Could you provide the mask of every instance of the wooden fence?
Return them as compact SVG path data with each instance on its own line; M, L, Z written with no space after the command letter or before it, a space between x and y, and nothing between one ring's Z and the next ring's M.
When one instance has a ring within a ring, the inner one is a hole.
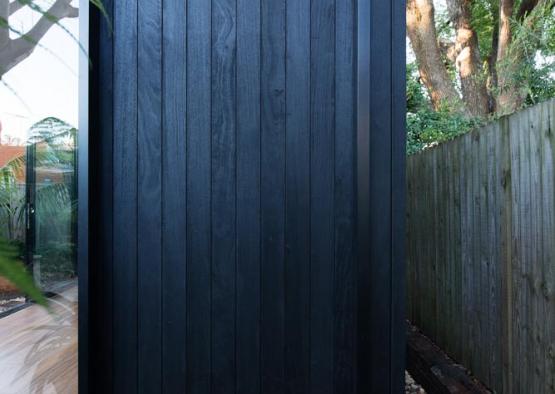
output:
M408 255L408 317L453 358L468 368L489 387L499 393L555 393L555 100L525 110L446 143L409 157L407 165L408 191L407 251Z

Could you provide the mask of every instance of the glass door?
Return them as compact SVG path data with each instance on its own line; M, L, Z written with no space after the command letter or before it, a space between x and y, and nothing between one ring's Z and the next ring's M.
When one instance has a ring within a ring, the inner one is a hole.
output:
M79 43L80 18L88 19L88 1L68 0L36 0L22 1L0 0L0 55L0 393L78 393L78 340L77 209L77 148L79 113L80 56L87 58L85 47ZM21 49L17 56L4 49L9 47Z

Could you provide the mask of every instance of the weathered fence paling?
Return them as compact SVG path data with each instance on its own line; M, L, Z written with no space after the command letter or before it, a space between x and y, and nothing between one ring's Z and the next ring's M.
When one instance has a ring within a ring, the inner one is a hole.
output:
M454 140L409 157L407 165L408 199L407 239L408 265L408 317L450 355L468 368L490 388L503 393L554 393L555 389L555 171L554 165L555 143L555 101L549 101L502 119Z

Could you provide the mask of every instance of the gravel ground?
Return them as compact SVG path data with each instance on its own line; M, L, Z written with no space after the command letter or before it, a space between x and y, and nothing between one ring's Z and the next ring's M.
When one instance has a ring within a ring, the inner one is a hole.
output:
M415 382L408 372L405 372L405 393L410 394L425 394L426 392L422 387Z

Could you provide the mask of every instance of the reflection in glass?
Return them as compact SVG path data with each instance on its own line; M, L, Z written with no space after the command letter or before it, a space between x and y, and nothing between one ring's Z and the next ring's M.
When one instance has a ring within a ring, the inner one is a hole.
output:
M37 393L49 392L62 393L77 393L77 338L76 331L77 309L76 239L77 180L76 173L76 129L56 118L47 118L34 125L30 130L27 145L0 143L0 393L22 392ZM48 311L42 304L48 305Z

